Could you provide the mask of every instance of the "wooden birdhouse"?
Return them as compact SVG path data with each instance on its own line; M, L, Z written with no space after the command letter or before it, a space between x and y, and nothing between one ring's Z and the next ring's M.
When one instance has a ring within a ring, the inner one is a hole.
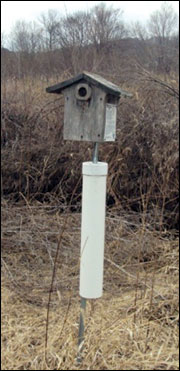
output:
M116 85L93 73L84 72L74 77L45 89L49 93L63 94L65 99L64 112L64 140L71 140L99 142L115 141L116 135L116 127L117 105L121 96L130 96L132 95L122 90Z

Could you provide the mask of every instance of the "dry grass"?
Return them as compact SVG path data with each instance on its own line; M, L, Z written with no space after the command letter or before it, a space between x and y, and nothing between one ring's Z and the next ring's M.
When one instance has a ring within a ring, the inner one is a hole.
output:
M99 159L108 163L108 173L107 196L108 205L113 205L120 209L132 210L143 213L155 228L160 229L164 226L168 229L177 228L179 215L178 210L179 182L178 101L162 84L153 81L153 77L140 74L130 86L121 86L121 81L111 75L110 79L134 95L132 99L122 98L118 107L117 124L117 142L100 144ZM77 181L81 175L82 162L92 160L92 143L67 141L63 141L63 122L64 100L62 96L47 94L45 90L47 86L71 76L62 75L47 83L38 79L32 82L27 78L21 81L5 81L2 92L2 192L5 199L16 201L22 200L22 194L30 201L51 202L58 199L59 204L67 205ZM81 187L77 188L73 202L79 210L81 195ZM176 91L176 81L170 79L166 84ZM156 214L156 218L152 218L151 214Z
M104 281L104 294L100 300L88 300L85 321L85 338L82 364L76 363L80 307L79 288L80 217L81 184L76 190L73 200L73 213L68 213L68 221L60 247L50 309L47 355L45 360L45 340L48 297L51 281L58 239L64 226L65 214L61 212L66 209L76 184L81 175L81 163L91 159L92 154L92 144L64 142L62 133L63 123L63 99L46 94L45 87L57 82L53 80L47 83L43 81L6 81L2 88L2 191L3 196L2 213L2 370L68 370L72 369L103 370L178 370L178 239L176 230L178 218L178 108L176 97L169 93L169 86L176 92L176 82L168 81L168 87L158 83L145 74L141 74L139 80L123 89L133 92L133 100L122 99L118 108L117 133L118 141L100 146L99 159L108 162L107 202L109 206L106 219L106 239ZM71 76L61 75L58 80L63 80ZM114 77L114 82L121 86L121 82Z
M52 271L58 236L61 232L65 216L51 205L36 203L24 205L19 203L16 206L4 201L2 207L2 370L77 370L178 370L178 239L176 235L152 231L147 224L139 224L137 213L119 216L111 210L107 212L104 282L104 293L101 299L88 301L85 320L86 324L83 361L80 365L76 361L80 303L78 290L79 280L80 219L79 213L69 214L67 227L64 233L59 255L50 311L50 317L48 337L47 360L45 360L45 335L48 293L51 281Z
M92 143L82 143L63 140L64 98L47 94L44 88L71 77L71 61L68 57L62 69L58 55L54 55L55 66L58 57L56 73L49 69L51 62L48 55L44 55L48 63L42 66L38 55L36 73L39 69L41 73L37 78L30 76L32 67L22 79L14 77L8 79L6 73L13 74L14 66L10 67L14 59L5 61L2 82L2 170L1 175L2 209L2 369L7 370L146 370L178 370L178 234L179 159L178 124L179 112L178 99L178 75L173 72L163 76L152 73L137 64L135 56L118 49L107 55L91 52L93 60L82 60L85 69L99 74L133 94L132 99L122 98L118 106L117 119L117 142L103 144L99 150L99 160L108 162L106 236L104 280L104 291L102 299L88 301L85 317L85 336L82 364L77 364L79 317L80 313L79 280L81 185L75 186L81 178L82 162L92 159ZM46 323L48 300L58 240L63 230L66 217L64 210L69 210L67 223L60 246L51 300L48 333L47 352L45 357ZM47 80L42 78L42 71L49 73L53 76ZM72 197L72 208L66 208Z

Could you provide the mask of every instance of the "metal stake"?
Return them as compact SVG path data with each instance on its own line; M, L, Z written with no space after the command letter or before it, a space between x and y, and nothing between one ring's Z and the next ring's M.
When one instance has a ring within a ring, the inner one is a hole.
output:
M92 161L93 163L97 163L98 161L98 151L99 143L97 142L95 142L94 147L93 153L93 157Z
M81 309L80 314L79 330L78 337L78 351L77 362L80 363L81 363L82 359L81 355L83 347L84 335L84 317L86 306L86 298L81 297L81 301L80 308ZM97 142L95 142L93 152L93 156L92 161L93 163L97 163L98 161L98 151L99 143Z
M86 299L82 297L81 298L81 303L80 310L81 308L80 315L79 331L78 338L78 351L77 362L80 363L81 363L82 359L82 355L81 357L83 347L84 335L84 317L86 306Z

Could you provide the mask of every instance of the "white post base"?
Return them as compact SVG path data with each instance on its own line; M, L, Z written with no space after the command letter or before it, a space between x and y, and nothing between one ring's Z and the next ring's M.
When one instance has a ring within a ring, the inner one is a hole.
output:
M100 162L95 163L91 162L84 162L82 167L83 179L82 208L81 238L81 247L80 270L80 296L87 299L94 299L102 296L103 288L103 278L104 256L105 219L106 195L106 183L108 168L108 163Z

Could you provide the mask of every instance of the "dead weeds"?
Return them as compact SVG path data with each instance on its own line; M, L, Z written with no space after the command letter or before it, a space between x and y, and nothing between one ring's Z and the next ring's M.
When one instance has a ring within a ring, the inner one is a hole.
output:
M50 307L47 353L47 357L45 361L45 335L48 297L58 237L63 227L65 215L50 205L37 203L25 205L21 204L13 206L7 202L3 202L2 209L2 369L7 370L113 370L178 370L178 237L173 234L167 237L162 233L149 229L147 225L134 221L134 227L131 222L132 215L119 215L111 210L107 212L106 223L106 238L104 280L104 293L101 299L88 301L85 317L85 337L82 364L76 362L80 305L79 292L79 274L80 228L81 218L79 213L68 214L68 223L62 239Z

